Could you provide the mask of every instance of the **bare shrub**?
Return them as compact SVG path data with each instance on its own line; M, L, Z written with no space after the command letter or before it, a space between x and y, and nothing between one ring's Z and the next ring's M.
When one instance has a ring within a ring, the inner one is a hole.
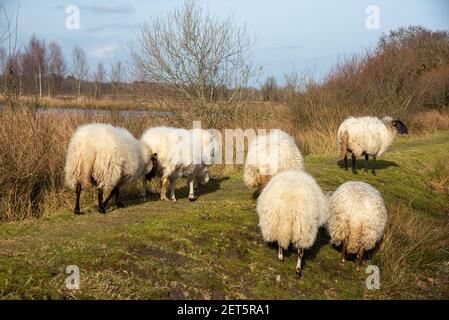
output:
M227 120L238 107L235 103L240 101L242 91L254 75L254 70L249 55L251 44L244 28L236 27L231 18L220 20L214 17L193 2L186 2L179 7L174 9L165 16L156 18L153 22L142 25L139 33L130 47L133 64L133 73L136 78L142 81L164 84L173 88L190 102L193 107L191 118L202 116L209 126L217 126L219 122Z

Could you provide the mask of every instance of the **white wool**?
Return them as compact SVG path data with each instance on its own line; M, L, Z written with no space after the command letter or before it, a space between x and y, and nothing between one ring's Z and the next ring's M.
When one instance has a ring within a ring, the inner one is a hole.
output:
M246 185L250 187L262 187L270 177L281 171L290 170L298 170L304 168L303 159L302 155L293 138L282 130L277 129L270 131L270 134L256 137L249 145L244 170L244 180Z
M206 130L200 129L196 129L188 130L179 128L165 127L155 127L145 131L140 140L142 144L147 145L149 149L158 154L158 174L162 180L167 179L173 184L180 177L186 178L189 184L191 183L191 195L193 198L193 179L198 178L201 183L207 183L209 178L207 167L212 164L214 155L216 151L216 140Z
M304 249L309 248L313 245L319 228L327 222L329 215L329 205L328 200L313 177L301 170L291 170L279 173L271 179L261 193L258 199L256 208L259 218L259 224L264 240L269 242L276 241L280 247L286 249L292 242L295 247Z
M350 253L357 253L360 248L367 250L373 249L375 245L383 236L387 218L387 213L382 196L375 188L366 183L358 181L350 181L341 185L334 193L331 198L331 213L327 227L333 243L339 245L344 239L348 239L347 251Z
M342 124L339 127L337 133L337 147L344 157L346 151L342 149L344 135L347 134L347 149L351 150L358 158L364 153L368 155L379 156L385 152L391 144L396 135L396 131L392 126L393 119L389 117L382 118L382 120L376 117L350 117L344 120Z
M145 146L141 146L138 140L133 137L126 129L114 127L108 124L94 123L80 126L73 135L69 143L66 160L65 173L65 180L68 187L75 189L78 182L84 188L93 187L107 189L111 189L116 186L123 186L133 182L144 174L149 172L152 168L151 154Z

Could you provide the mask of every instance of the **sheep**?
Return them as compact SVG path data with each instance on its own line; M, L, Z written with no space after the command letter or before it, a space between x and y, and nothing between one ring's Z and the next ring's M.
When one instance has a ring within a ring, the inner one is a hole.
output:
M331 243L338 245L343 244L341 262L344 263L346 258L347 253L353 254L357 254L358 263L361 264L363 258L364 252L373 249L378 242L382 239L387 219L387 211L382 197L378 190L366 183L358 181L350 181L341 185L333 194L330 200L330 215L327 228L331 238Z
M340 158L344 160L345 170L348 170L347 159L347 152L352 153L352 172L357 175L356 162L356 158L365 155L365 160L364 171L368 172L368 160L370 155L373 156L372 174L376 176L376 161L377 157L384 153L388 148L397 134L408 135L408 129L402 121L398 120L394 120L390 117L384 117L383 119L368 117L350 117L344 120L337 130L337 147L340 152Z
M257 201L256 208L259 218L259 224L264 240L268 242L272 242L276 241L278 245L278 259L283 262L283 249L287 249L291 241L298 250L298 259L296 267L296 274L297 278L301 278L301 260L304 254L304 250L310 248L314 243L317 235L318 229L327 222L329 215L329 204L328 199L324 194L314 178L302 170L289 170L278 173L270 180L262 191Z
M215 150L215 144L209 145L211 143L215 143L210 134L203 130L196 132L197 129L188 130L184 129L167 127L154 127L146 130L141 137L140 141L158 154L158 160L156 172L161 179L161 187L160 200L167 200L166 193L167 184L170 183L170 200L176 201L174 189L177 178L186 178L189 188L189 200L192 201L196 200L194 191L195 181L205 185L209 181L208 168L212 163ZM143 184L142 197L145 197L146 189L146 177L142 179ZM194 139L198 139L199 145L196 147Z
M248 187L262 189L272 176L279 172L287 170L298 170L304 168L303 159L302 155L293 138L282 130L274 129L270 134L256 137L249 145L244 168L244 182Z
M152 153L148 147L139 143L126 129L114 127L108 124L93 123L79 126L69 141L66 158L65 171L65 182L68 187L76 192L75 214L82 214L80 210L80 198L81 190L93 187L98 189L98 209L99 213L105 213L108 202L115 195L117 208L123 207L121 196L122 189L133 182L141 176L150 173L157 158L156 154ZM103 203L103 192L106 189L113 190Z

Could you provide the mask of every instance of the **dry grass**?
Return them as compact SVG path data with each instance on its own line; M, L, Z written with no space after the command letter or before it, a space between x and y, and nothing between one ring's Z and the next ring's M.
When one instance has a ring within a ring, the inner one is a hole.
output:
M447 236L445 221L437 221L425 218L413 211L413 209L403 204L395 204L389 207L389 219L386 232L378 254L372 262L378 263L382 271L382 285L385 290L390 291L396 291L407 288L413 287L418 291L427 285L431 285L430 275L434 274L444 267L449 251L449 239ZM413 282L417 286L410 286ZM411 297L413 292L408 292Z

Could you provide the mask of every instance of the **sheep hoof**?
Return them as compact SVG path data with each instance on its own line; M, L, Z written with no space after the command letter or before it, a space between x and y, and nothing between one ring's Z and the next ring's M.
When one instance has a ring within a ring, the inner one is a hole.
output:
M341 259L340 263L343 264L345 264L345 259Z
M296 278L299 279L300 279L302 274L301 269L297 270L299 269L296 269Z
M106 212L105 208L101 207L99 207L98 210L99 213L105 214Z
M375 176L377 175L376 172L373 172L372 175Z
M170 200L170 201L175 202L177 202L177 199L175 198L171 199Z
M80 211L81 210L75 210L74 213L76 215L82 215L85 213Z
M198 197L189 197L189 201L192 202L196 201Z
M141 196L140 198L141 202L145 202L146 200L146 196Z

